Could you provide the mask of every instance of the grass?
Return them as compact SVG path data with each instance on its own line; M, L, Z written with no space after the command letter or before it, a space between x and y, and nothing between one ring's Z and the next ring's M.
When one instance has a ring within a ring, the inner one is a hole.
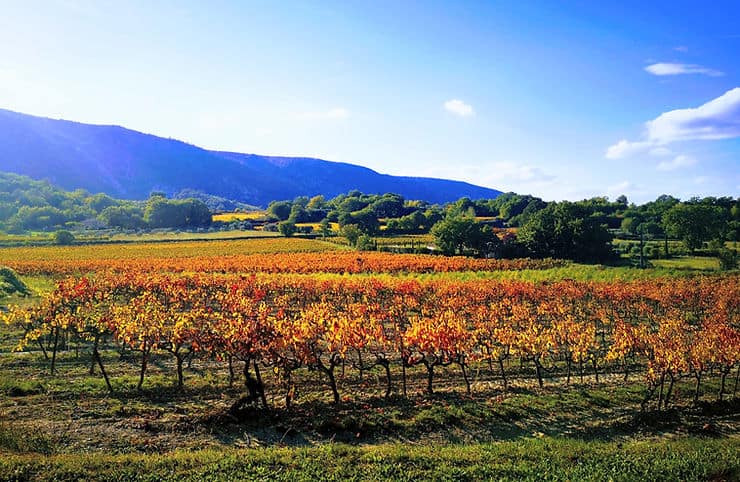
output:
M280 237L280 233L258 230L233 230L206 232L188 231L157 230L138 233L127 233L108 230L106 231L74 232L76 244L99 244L145 242L188 241L203 240L201 241ZM46 246L53 245L53 239L54 233L46 232L31 233L14 235L0 232L0 247L29 246Z
M712 257L686 256L667 259L660 259L650 260L650 263L655 267L669 270L694 271L718 271L720 266L718 258Z
M504 280L516 280L539 283L569 279L580 281L611 282L616 280L627 281L633 281L663 278L672 278L706 274L710 272L689 267L658 267L643 269L627 266L612 266L571 263L566 266L539 270L532 269L526 270L477 271L419 273L398 273L394 274L372 273L346 274L335 274L327 273L313 274L309 276L330 279L338 277L387 278L404 278L424 280L474 280L481 279Z
M0 423L0 452L49 454L53 453L54 441L46 435L28 431L2 423ZM0 474L1 480L10 480L7 476L5 477Z
M0 378L0 394L10 397L21 397L43 393L44 389L41 383L35 380L20 379L4 376Z
M227 231L221 231L200 233L196 232L180 232L172 231L154 232L138 234L126 234L124 233L114 234L107 238L109 241L118 242L153 242L170 241L201 240L205 241L212 240L225 240L276 237L280 236L278 232L273 232L257 230L229 230Z
M429 234L422 234L420 235L395 235L379 237L375 238L375 240L379 246L385 246L400 245L405 246L413 243L416 246L423 247L434 244L434 237Z
M171 359L166 356L153 357L143 391L136 391L136 356L120 358L113 350L103 355L116 393L109 396L100 375L88 375L88 355L60 352L58 376L48 375L48 363L36 352L0 357L0 480L194 480L604 480L740 480L740 442L737 403L715 404L716 379L706 380L702 397L707 408L690 409L691 380L681 380L676 387L678 410L639 413L644 384L635 374L627 384L618 375L565 387L562 380L548 379L544 390L536 387L530 373L513 371L508 392L501 391L499 381L475 373L472 397L451 382L447 369L439 370L435 396L422 394L424 375L418 367L409 371L409 397L394 395L389 401L381 397L382 385L370 371L361 382L353 375L340 381L343 403L332 405L320 373L302 371L295 373L299 396L293 410L251 411L241 422L224 416L230 405L241 394L241 387L228 388L224 369L215 371L203 360L187 371L185 392L175 390ZM268 386L275 387L271 372L265 371ZM279 403L270 392L270 404Z
M394 444L366 447L354 447L338 444L296 449L285 448L189 451L177 451L162 455L134 455L85 454L41 456L10 454L0 460L0 480L43 480L66 481L78 480L133 481L219 481L242 480L311 481L393 480L404 481L429 480L580 480L584 481L623 480L687 481L712 480L736 480L740 474L739 444L737 440L686 439L673 441L610 443L587 442L546 437L527 441L477 445L413 446Z
M384 383L380 371L367 371L361 381L355 371L337 375L342 404L332 404L325 377L315 371L300 370L294 373L297 395L292 411L283 408L283 394L271 369L264 372L270 411L248 411L241 421L228 415L230 406L244 393L240 379L230 388L225 365L197 359L192 368L185 371L185 390L176 390L172 358L164 353L152 357L142 392L136 389L138 354L107 350L102 355L115 392L110 396L100 374L89 375L90 353L71 350L58 353L57 375L49 375L49 363L37 352L12 354L0 353L0 424L12 432L29 432L50 441L47 445L54 453L101 452L167 452L177 449L225 449L242 446L323 445L329 441L374 445L409 441L413 444L476 444L546 437L599 441L618 441L702 435L738 437L740 400L722 403L715 402L719 384L716 375L703 381L700 408L691 407L693 381L685 377L677 382L673 404L677 411L644 414L639 410L645 387L642 377L634 374L627 383L620 376L603 373L599 384L588 373L583 383L577 380L567 387L561 373L553 373L542 390L537 387L531 367L508 366L510 388L503 392L500 379L482 366L470 370L473 393L467 396L454 367L439 368L433 396L424 393L424 368L415 367L408 370L408 397L400 396L400 368L393 369L395 391L389 400L383 397Z

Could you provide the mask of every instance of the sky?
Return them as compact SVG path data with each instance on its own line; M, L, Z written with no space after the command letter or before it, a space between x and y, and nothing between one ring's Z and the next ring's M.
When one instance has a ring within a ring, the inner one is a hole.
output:
M305 156L358 164L389 174L448 178L554 200L626 195L630 201L645 202L665 193L678 197L740 195L740 2L734 1L504 1L214 1L0 0L0 108L81 122L117 125L214 149L271 155Z

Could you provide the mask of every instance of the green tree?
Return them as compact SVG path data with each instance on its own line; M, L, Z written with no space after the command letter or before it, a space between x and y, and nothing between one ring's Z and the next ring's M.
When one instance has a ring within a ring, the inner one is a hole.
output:
M372 237L363 233L357 240L355 248L360 251L370 251L375 249L375 243Z
M124 205L120 206L111 206L104 209L97 218L110 227L126 229L139 229L146 226L143 216L143 210L137 205Z
M328 237L331 233L331 226L329 220L325 218L319 224L321 236L325 238Z
M351 213L365 208L368 204L368 203L356 197L348 197L338 204L337 208L340 212Z
M360 237L363 233L357 225L352 224L348 224L341 227L340 231L340 235L346 238L349 244L354 247L357 246L358 241Z
M455 217L462 216L471 217L475 217L476 213L475 209L476 205L469 197L462 197L452 204L448 205L448 216Z
M311 198L307 204L305 208L311 210L324 209L326 206L326 201L324 195L318 195Z
M99 213L106 208L111 206L115 206L118 202L109 196L105 194L100 193L86 198L85 203L92 209L96 212Z
M476 222L474 218L465 216L449 216L434 225L431 230L431 234L434 236L436 245L445 255L452 255L456 253L463 254L466 249L474 250L478 253L486 252L490 244L496 243L498 239L492 231L488 227Z
M62 225L70 219L59 209L51 206L35 207L25 206L21 206L16 213L8 221L8 227L10 231L20 232L31 230L47 230Z
M278 224L278 230L280 234L286 237L289 237L296 233L297 227L296 229L296 224L290 221L283 221Z
M271 214L279 220L284 221L288 219L291 213L292 207L292 203L289 201L273 201L268 205L267 212Z
M717 253L718 258L720 263L720 270L732 270L738 268L738 255L737 250L723 247Z
M640 224L640 220L635 217L624 217L621 222L620 228L623 233L633 234L637 234L637 228Z
M302 205L294 203L291 208L291 212L287 220L294 223L307 222L306 218L307 218L305 209Z
M667 210L663 216L663 226L668 234L681 240L692 253L697 249L702 247L703 243L712 239L720 237L726 220L724 211L719 207L706 204L695 203L679 203Z
M178 202L186 212L186 225L192 227L198 227L209 226L212 222L212 213L205 203L197 199L190 198Z
M146 205L144 212L144 221L152 228L171 228L182 227L186 225L186 216L184 210L179 209L179 207L162 196L151 196Z
M378 218L374 211L369 207L351 214L352 216L352 220L354 224L357 224L364 234L373 235L379 231L380 225Z
M377 218L396 218L402 216L404 213L404 199L401 195L387 193L374 202L370 206L376 217Z
M160 196L153 196L147 202L144 212L144 220L151 228L177 228L206 226L210 225L212 217L210 211L205 203L197 199L169 200Z
M75 239L74 235L70 232L65 230L59 230L54 233L53 240L54 244L59 245L71 245L74 243Z
M410 214L397 218L388 219L386 226L387 233L417 233L422 232L423 228L427 226L428 220L418 209Z
M521 227L517 234L518 240L528 249L532 256L560 258L591 262L595 261L602 262L610 258L613 254L611 243L612 237L605 226L599 223L597 218L591 217L588 209L571 202L550 203L546 208L533 214L525 225Z

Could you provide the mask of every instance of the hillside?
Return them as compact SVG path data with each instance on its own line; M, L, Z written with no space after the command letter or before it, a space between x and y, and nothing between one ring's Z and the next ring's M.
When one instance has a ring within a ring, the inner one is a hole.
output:
M360 166L309 158L291 158L211 151L173 139L167 139L116 126L95 125L37 117L0 109L0 170L46 179L66 189L82 188L92 192L103 192L115 197L129 199L146 199L153 189L173 194L184 189L192 189L208 194L255 205L265 205L275 199L291 199L297 196L321 194L330 197L355 189L368 193L394 192L410 199L421 199L437 203L452 201L465 196L476 199L497 197L500 191L449 180L384 175Z

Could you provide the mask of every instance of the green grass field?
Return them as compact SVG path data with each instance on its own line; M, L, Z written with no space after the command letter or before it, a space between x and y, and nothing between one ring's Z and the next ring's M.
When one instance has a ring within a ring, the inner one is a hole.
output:
M719 262L717 258L711 257L687 256L667 259L650 260L651 264L657 268L661 268L671 270L694 271L715 271L719 270Z
M133 455L83 454L40 457L25 455L9 455L0 460L0 479L10 481L33 480L76 481L232 481L236 480L289 481L355 481L380 480L417 481L421 480L456 481L502 480L509 481L707 481L736 480L740 472L740 444L735 440L694 439L627 442L589 442L551 438L475 445L387 445L359 447L336 444L305 448L288 448L181 451L160 455Z

